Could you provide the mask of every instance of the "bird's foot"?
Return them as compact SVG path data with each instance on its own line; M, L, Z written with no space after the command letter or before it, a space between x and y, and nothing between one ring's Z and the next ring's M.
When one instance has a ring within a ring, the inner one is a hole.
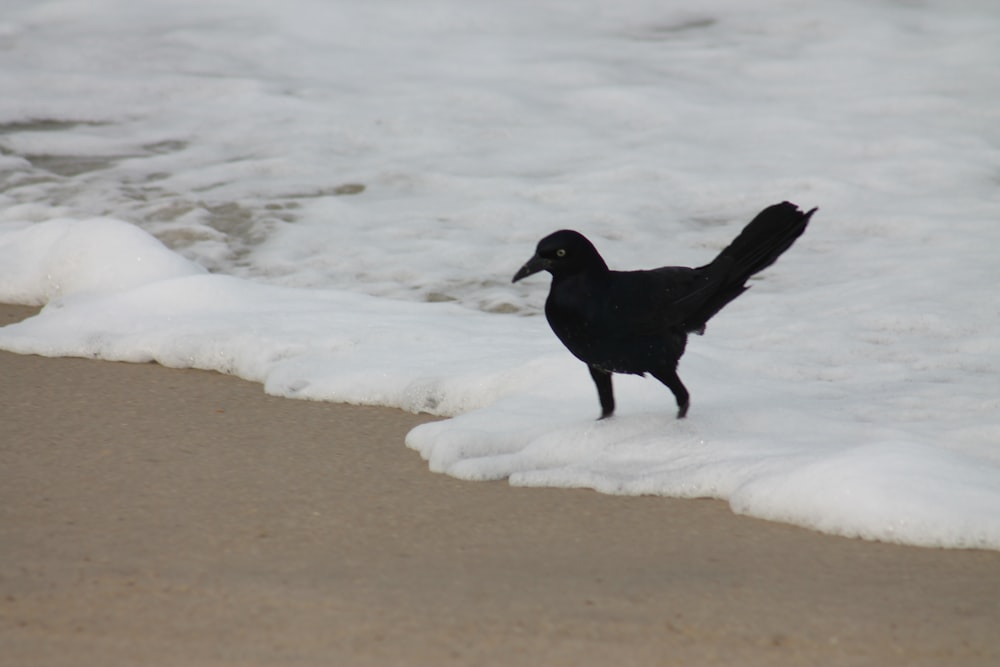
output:
M679 405L679 407L677 415L677 419L681 419L685 418L688 411L689 405L689 401Z

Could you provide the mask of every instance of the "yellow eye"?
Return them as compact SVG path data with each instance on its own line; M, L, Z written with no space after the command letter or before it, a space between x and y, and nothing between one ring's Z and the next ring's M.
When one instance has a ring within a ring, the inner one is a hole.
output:
M556 251L556 256L561 258L565 256L566 254L566 250L561 248Z

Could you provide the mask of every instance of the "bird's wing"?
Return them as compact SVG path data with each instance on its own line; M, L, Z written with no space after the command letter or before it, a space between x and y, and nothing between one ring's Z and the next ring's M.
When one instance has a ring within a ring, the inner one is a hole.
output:
M690 319L698 313L715 292L724 278L719 272L683 267L665 267L657 269L643 271L615 272L612 290L623 320L629 322L629 329L634 333L642 335L697 331L705 325L702 321L694 322Z

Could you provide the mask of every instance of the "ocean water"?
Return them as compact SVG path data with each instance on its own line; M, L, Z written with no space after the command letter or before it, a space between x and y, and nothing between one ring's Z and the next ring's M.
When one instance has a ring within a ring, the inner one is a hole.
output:
M467 479L509 479L513 485L583 486L607 493L721 498L737 512L847 536L927 546L1000 549L1000 122L1000 9L986 0L865 1L551 2L287 0L283 3L95 0L7 0L0 25L0 301L46 305L38 317L0 329L0 348L22 353L80 356L212 369L260 382L268 393L296 398L394 406L451 418L412 430L406 441L435 471ZM784 198L819 210L805 236L691 342L679 370L693 396L688 419L677 421L670 392L654 381L617 376L618 414L602 422L587 369L560 346L540 314L548 286L545 275L509 284L542 235L567 226L589 235L614 269L705 264L762 208Z

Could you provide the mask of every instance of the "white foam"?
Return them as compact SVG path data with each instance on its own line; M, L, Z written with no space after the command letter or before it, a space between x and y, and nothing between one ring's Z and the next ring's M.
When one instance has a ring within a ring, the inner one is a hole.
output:
M175 277L203 273L204 269L172 252L142 230L121 221L106 218L85 220L55 220L29 225L5 225L10 231L0 237L0 263L3 267L3 281L0 285L0 301L40 305L61 297L90 292L101 294L126 290L148 283Z
M191 2L135 3L13 0L0 23L0 52L19 63L0 74L0 301L46 304L40 316L0 329L0 347L25 353L85 356L219 370L259 382L277 396L395 406L454 418L418 427L407 438L434 470L469 479L510 479L512 484L592 487L606 493L722 497L737 511L844 535L922 545L1000 548L1000 351L995 286L1000 283L1000 199L996 186L1000 90L995 84L1000 18L989 3L839 3L836 11L799 2L664 4L637 0L573 3L362 3L289 0L278 5ZM785 198L821 209L805 236L691 343L680 370L694 397L689 419L676 421L670 393L651 380L616 378L619 410L614 419L595 423L597 401L586 369L561 348L539 314L547 285L542 275L511 286L509 279L542 235L560 227L588 233L614 268L705 263L762 207Z

